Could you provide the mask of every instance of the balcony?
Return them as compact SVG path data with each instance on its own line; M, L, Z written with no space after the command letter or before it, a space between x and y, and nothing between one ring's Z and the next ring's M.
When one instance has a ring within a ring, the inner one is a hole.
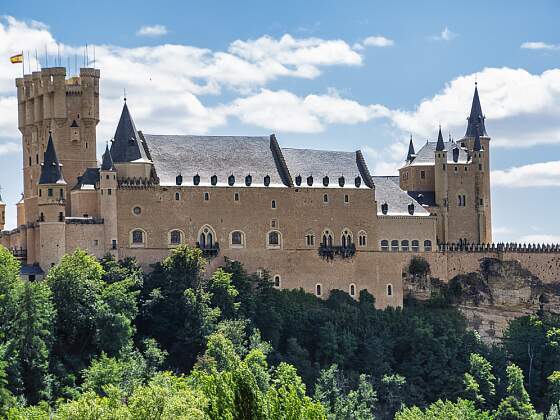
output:
M10 249L10 250L12 254L16 259L25 260L27 259L27 250L25 249L19 248L12 248L14 249Z
M200 249L201 249L202 253L205 258L212 258L216 257L219 253L219 245L217 242L210 245L205 245L201 246L200 242L196 242L196 247Z
M337 255L343 259L352 258L356 252L356 248L354 243L351 244L344 246L337 246L321 244L318 250L319 256L327 260L332 261Z

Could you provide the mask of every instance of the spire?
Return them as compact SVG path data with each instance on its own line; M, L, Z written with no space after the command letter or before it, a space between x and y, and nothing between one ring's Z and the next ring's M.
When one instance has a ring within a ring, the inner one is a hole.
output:
M408 162L412 161L416 156L413 143L412 135L410 136L409 149L408 147L407 162Z
M109 148L108 143L107 143L105 151L102 157L102 161L101 170L105 171L109 171L114 170L113 160Z
M445 150L445 146L441 129L441 125L440 124L439 129L438 138L436 146L436 151L443 151Z
M482 149L479 133L480 129L479 126L477 126L475 136L475 140L473 150L476 151L481 151Z
M129 111L125 100L124 104L119 122L116 130L110 152L113 160L113 162L119 163L126 162L130 162L142 159L148 160L146 154L142 141L139 135Z
M52 137L52 134L49 130L49 138L46 150L44 154L44 158L43 162L41 166L41 172L39 182L39 184L66 184L61 171L61 165L58 160L55 149Z
M470 114L468 118L468 123L466 132L465 137L474 137L478 134L484 136L488 136L485 127L484 120L485 118L482 112L477 86L477 82L475 82L475 88Z

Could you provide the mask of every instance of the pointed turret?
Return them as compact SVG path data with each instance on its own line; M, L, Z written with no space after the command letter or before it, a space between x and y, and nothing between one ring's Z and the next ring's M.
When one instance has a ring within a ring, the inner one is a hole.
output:
M102 157L102 161L101 168L102 171L110 171L114 170L113 160L109 148L108 144L107 143L106 148L106 149Z
M441 126L440 124L439 129L438 138L436 146L436 151L441 151L445 150L445 145L443 139L441 128Z
M477 133L482 136L487 136L484 121L485 118L482 111L478 91L477 86L477 82L475 82L475 88L470 114L468 118L468 124L466 132L465 137L476 137Z
M49 138L46 150L44 154L44 160L41 166L41 172L39 182L39 184L66 184L62 174L61 167L62 166L59 162L57 157L51 132L49 132Z
M411 162L416 156L414 147L413 142L412 136L411 134L409 145L406 162Z
M114 163L120 163L131 162L139 160L148 160L146 154L142 141L131 116L125 100L120 119L115 133L114 140L112 144L110 152Z

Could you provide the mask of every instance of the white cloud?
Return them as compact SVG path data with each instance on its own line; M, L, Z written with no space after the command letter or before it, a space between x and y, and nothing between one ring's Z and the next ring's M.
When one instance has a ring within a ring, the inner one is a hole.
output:
M7 155L19 153L21 152L21 148L20 144L11 142L6 142L8 143L0 143L0 155Z
M524 235L518 238L517 243L538 244L560 244L560 236L556 235L540 234L531 234L529 235Z
M496 170L492 171L491 176L492 185L496 186L516 188L525 187L555 187L560 186L560 161L551 161L510 168L506 170Z
M434 40L439 41L450 41L458 36L459 35L453 32L446 26L441 32L439 35L437 35L430 37Z
M539 50L556 50L560 49L560 45L551 44L542 42L525 42L521 44L520 48L524 49Z
M166 26L158 24L154 25L146 25L141 27L136 33L138 36L142 36L155 37L166 35L168 32Z
M363 46L382 47L389 47L394 45L394 41L383 36L369 36L362 41Z

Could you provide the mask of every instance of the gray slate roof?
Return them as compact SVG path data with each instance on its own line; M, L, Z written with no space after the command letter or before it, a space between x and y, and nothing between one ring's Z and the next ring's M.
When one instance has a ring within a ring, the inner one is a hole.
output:
M375 187L375 196L377 203L377 215L383 215L381 208L383 203L388 203L388 216L409 216L408 207L412 202L415 206L414 216L429 216L429 212L424 209L416 200L408 195L406 191L402 190L399 186L399 176L372 176Z
M183 178L183 184L192 185L192 177L198 173L201 178L200 185L210 184L210 179L213 175L217 175L219 184L227 184L228 178L233 173L236 185L244 185L245 176L251 174L254 185L263 185L265 176L269 175L271 179L271 185L283 185L282 180L276 165L270 146L270 137L266 136L253 137L241 136L204 136L182 135L159 135L143 134L161 184L175 184L176 176L181 174Z
M62 174L61 167L62 166L59 162L56 153L52 137L52 133L49 133L49 137L47 146L46 150L44 154L44 159L41 165L41 171L40 175L39 184L66 184Z
M130 113L127 105L125 101L121 115L114 137L110 152L114 163L132 162L139 160L148 160L145 150L145 146L137 131L133 120Z
M405 166L411 166L434 165L435 158L436 142L427 142L416 154L416 156L414 160ZM454 142L448 141L444 142L445 148L447 151L447 161L449 164L458 163L468 163L468 154L466 150L462 148ZM453 155L452 148L458 148L459 152L457 162L453 161Z
M88 189L92 189L96 186L99 181L100 177L99 168L87 168L82 176L78 176L78 180L77 184L73 188L73 190Z
M282 148L281 150L293 180L300 174L303 179L302 186L307 186L306 179L309 175L313 176L313 186L323 186L323 176L329 176L329 186L339 186L338 182L339 176L344 176L345 180L345 187L354 187L354 181L356 177L361 176L359 169L356 162L356 152L350 152L286 148ZM362 187L366 187L364 182L362 180Z
M475 89L472 102L470 114L468 118L468 123L466 132L465 137L475 137L477 134L481 136L488 136L485 127L485 118L483 113L481 107L478 91L476 83L475 84Z

